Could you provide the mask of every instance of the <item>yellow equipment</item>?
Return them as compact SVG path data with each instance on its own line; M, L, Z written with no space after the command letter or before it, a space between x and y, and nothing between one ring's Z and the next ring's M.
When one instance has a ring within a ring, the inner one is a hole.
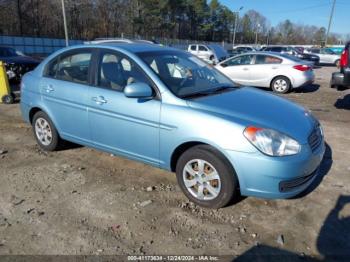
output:
M6 71L5 65L1 60L0 63L0 102L7 104L12 104L14 101L14 97L11 93L10 87Z

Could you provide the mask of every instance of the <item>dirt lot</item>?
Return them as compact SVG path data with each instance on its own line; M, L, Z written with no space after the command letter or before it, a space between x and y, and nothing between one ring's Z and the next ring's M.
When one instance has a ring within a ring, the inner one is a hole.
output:
M31 127L22 121L18 104L12 105L0 105L0 198L0 254L190 254L241 255L246 259L251 254L294 254L302 256L328 256L332 254L347 253L350 257L350 90L338 91L328 87L331 72L336 71L335 67L324 67L316 70L316 84L296 91L284 96L311 109L323 125L328 146L320 177L304 196L289 200L268 200L252 198L242 199L238 204L219 210L210 210L199 208L189 203L180 191L174 174L88 148L78 147L58 152L48 153L40 151L33 138Z

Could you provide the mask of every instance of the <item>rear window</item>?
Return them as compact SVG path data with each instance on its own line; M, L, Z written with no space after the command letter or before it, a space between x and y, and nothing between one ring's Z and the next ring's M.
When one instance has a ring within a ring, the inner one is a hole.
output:
M89 72L88 74L92 53L89 51L83 51L67 55L64 54L58 59L53 60L48 66L46 70L45 75L46 76L57 79L82 84L88 84L88 78Z
M257 55L256 57L255 64L278 64L282 63L282 59L279 58L274 56L264 55Z

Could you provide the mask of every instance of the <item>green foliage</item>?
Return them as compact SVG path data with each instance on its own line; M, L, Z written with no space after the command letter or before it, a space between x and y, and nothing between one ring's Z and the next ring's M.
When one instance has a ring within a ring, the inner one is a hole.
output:
M221 42L222 41L231 42L237 14L216 0L94 0L65 0L69 34L70 38L77 39L93 39L99 37L118 37L122 35L126 37L191 39ZM0 32L4 34L13 35L52 37L64 37L61 5L61 1L33 0L0 0ZM248 10L245 14L241 13L237 23L236 43L254 43L257 37L258 43L265 44L268 37L270 43L289 44L321 44L325 38L325 29L312 26L294 24L289 20L285 20L275 27L271 27L266 17L254 10ZM340 36L332 34L330 38L330 43L337 42Z

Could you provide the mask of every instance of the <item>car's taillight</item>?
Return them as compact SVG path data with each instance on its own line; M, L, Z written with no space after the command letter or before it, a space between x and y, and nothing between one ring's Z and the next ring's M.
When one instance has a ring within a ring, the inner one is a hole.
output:
M297 65L292 67L297 70L305 72L304 71L312 70L311 69L313 68L307 65Z
M342 53L340 60L340 67L347 67L349 63L349 50L347 49L345 49Z

